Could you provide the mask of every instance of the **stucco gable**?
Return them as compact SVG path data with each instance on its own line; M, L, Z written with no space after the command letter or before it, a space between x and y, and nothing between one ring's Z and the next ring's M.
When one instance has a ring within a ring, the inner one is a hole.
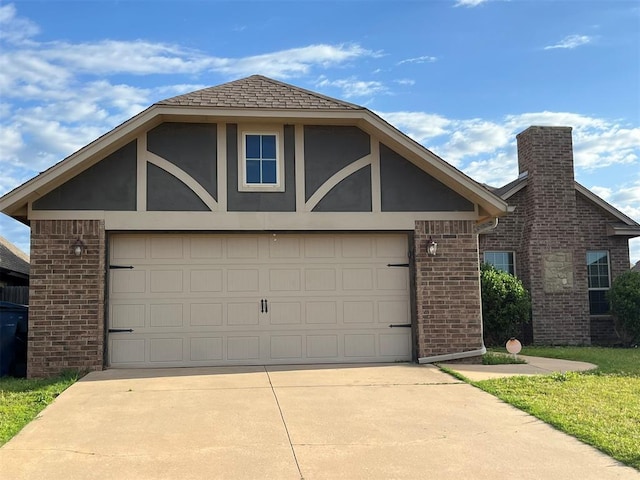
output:
M26 223L30 204L80 174L105 158L164 122L217 122L235 124L250 122L267 122L291 125L296 124L307 125L312 124L356 126L386 145L441 183L477 206L479 221L507 214L508 208L506 203L463 173L404 134L366 108L344 102L264 77L256 75L244 79L182 95L158 102L52 167L0 198L0 211Z

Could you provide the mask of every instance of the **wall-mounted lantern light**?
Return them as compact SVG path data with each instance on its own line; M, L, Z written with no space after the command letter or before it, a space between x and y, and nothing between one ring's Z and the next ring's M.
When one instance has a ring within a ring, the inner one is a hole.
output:
M427 253L430 256L436 256L438 244L432 238L431 236L427 241L426 247Z
M84 251L86 247L85 245L79 237L72 246L73 251L76 256L81 256Z

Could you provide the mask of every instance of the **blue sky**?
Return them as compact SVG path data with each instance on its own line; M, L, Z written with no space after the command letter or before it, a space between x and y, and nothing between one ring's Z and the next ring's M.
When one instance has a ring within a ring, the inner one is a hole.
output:
M478 181L499 186L517 177L515 135L530 125L572 125L577 180L634 219L640 220L640 4L636 1L505 1L495 0L385 1L291 1L283 2L161 1L0 1L0 195L12 189L160 99L255 74L261 74L367 107ZM0 234L29 252L29 228L0 214ZM640 261L640 238L631 242L631 261Z

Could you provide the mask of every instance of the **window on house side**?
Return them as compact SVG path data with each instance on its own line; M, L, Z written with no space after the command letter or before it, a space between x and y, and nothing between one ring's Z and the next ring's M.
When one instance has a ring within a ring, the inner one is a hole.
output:
M606 298L606 293L610 287L609 251L587 251L587 269L589 297L589 307L591 315L605 315L609 313L609 304Z
M278 173L277 140L277 135L273 134L252 134L244 134L244 159L245 163L244 180L246 185L279 185Z
M488 251L484 253L484 262L492 265L496 268L500 270L504 271L510 274L515 275L515 271L514 252Z

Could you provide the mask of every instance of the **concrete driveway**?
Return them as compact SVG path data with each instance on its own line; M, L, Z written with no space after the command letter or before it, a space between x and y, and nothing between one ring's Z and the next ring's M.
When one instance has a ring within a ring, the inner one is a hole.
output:
M546 479L573 478L601 480L640 477L638 471L622 466L607 456L431 366L400 364L392 365L213 368L150 370L113 370L91 373L71 387L0 451L0 471L3 479L276 479L280 480L351 479Z

